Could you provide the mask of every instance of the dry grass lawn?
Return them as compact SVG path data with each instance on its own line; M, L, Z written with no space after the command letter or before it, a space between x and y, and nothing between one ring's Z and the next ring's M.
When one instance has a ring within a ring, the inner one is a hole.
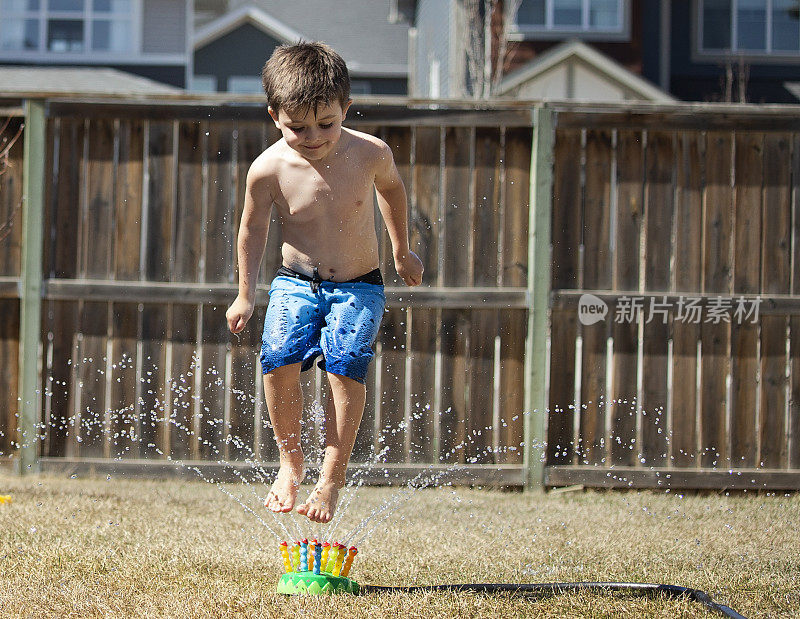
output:
M710 614L696 602L598 593L565 594L535 598L465 593L376 594L330 598L286 598L273 592L282 566L275 539L252 513L210 484L196 482L16 477L0 473L0 494L11 494L14 502L0 505L0 614L4 617L398 617L706 617ZM800 617L800 495L702 495L642 492L578 492L538 495L482 490L440 488L414 492L362 545L351 576L363 584L390 585L486 582L628 581L672 584L701 589L747 617ZM352 530L368 513L401 491L389 488L362 488L344 516L340 531ZM310 537L322 533L298 519L288 521Z

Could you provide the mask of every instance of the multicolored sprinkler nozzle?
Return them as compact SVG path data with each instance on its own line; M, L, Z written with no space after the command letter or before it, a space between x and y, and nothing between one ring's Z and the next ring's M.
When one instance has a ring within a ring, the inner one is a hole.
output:
M346 551L346 547L340 544L337 548L336 560L334 566L332 574L338 577L340 574Z
M322 551L322 547L318 543L315 547L314 558L314 563L313 572L318 576L321 572L321 567L322 563L321 559Z
M347 557L345 561L344 565L341 571L341 576L347 577L351 568L356 555L358 551L355 546L351 546L348 551Z
M288 545L286 541L283 541L280 545L280 550L284 565L285 572L288 573L293 571L293 567L291 561L288 549Z
M304 539L291 545L284 541L279 545L285 571L278 583L277 592L287 594L316 594L345 592L358 593L359 585L348 577L358 550L353 546L348 550L346 546L338 542L333 542Z
M301 542L301 548L300 571L308 571L308 540L304 538Z
M319 544L316 538L309 542L308 547L308 571L314 571L316 562L315 559L316 546Z
M330 543L326 541L322 545L322 553L320 566L321 570L325 570L327 565L330 549Z

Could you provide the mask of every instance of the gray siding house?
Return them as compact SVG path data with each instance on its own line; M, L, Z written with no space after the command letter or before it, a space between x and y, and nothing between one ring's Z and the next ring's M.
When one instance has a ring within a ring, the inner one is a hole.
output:
M191 88L195 90L226 92L260 92L260 74L262 66L277 45L302 40L326 42L336 49L346 61L351 74L353 94L405 95L408 91L408 35L410 25L394 0L300 0L259 0L253 1L229 0L198 5L194 43L194 67Z
M126 0L118 3L106 0L20 0L12 2L0 2L0 65L35 66L107 67L155 80L172 86L185 87L191 74L191 39L193 16L193 0Z

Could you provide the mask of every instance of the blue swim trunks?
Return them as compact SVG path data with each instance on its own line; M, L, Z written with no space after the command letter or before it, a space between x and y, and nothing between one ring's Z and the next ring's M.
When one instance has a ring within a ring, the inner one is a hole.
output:
M323 370L364 383L368 365L374 355L372 347L377 335L385 305L384 289L379 269L348 282L334 282L308 277L281 266L271 285L269 293L270 298L265 318L260 359L264 374L282 366L300 362L302 371L310 369L316 357L322 355L319 365Z

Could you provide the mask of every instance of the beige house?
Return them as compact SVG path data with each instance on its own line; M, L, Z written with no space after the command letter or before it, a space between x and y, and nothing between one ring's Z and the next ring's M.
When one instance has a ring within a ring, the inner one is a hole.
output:
M580 100L598 102L642 101L663 102L675 102L675 98L595 49L578 40L572 40L552 48L517 70L504 77L498 88L497 96L522 99L565 100Z

